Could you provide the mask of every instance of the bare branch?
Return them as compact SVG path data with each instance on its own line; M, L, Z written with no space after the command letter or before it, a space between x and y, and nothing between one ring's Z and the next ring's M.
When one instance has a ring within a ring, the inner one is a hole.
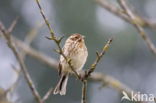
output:
M113 38L112 38L108 40L101 53L96 52L97 55L96 59L89 69L88 69L86 74L85 75L85 79L89 78L87 77L90 76L91 73L94 72L95 69L97 65L101 59L108 49L110 45L112 42Z
M0 25L0 30L3 34L3 35L5 38L8 44L8 45L14 54L19 63L21 69L23 73L28 85L37 101L40 103L44 103L41 101L41 98L38 92L35 87L34 83L33 83L31 78L28 72L23 60L22 59L20 55L17 51L16 48L13 43L10 37L10 34L8 30L5 30L5 28L1 22Z
M52 93L53 95L54 88L50 88L44 96L42 100L42 101L46 101L49 97Z
M15 17L17 18L13 21L8 30L9 33L11 33L16 25L18 20L18 17Z
M54 39L55 38L55 34L52 28L51 27L51 26L48 20L45 15L43 10L40 4L39 0L35 0L39 8L41 14L50 32L52 38Z
M131 22L130 18L128 17L122 9L118 8L113 5L111 5L111 4L106 1L108 0L96 0L97 3L110 12L121 18L127 22ZM140 16L135 14L136 16L136 22L142 26L143 27L150 27L156 30L156 21L150 20L146 18L140 17Z
M126 3L125 0L119 0L119 3L121 7L122 7L125 12L129 17L132 21L131 25L132 23L136 28L138 31L140 35L143 39L151 51L152 53L156 55L156 48L150 39L147 35L144 30L141 26L141 25L136 22L136 17L132 12Z
M87 80L84 80L82 84L82 92L81 103L87 103L87 97L86 99L87 94L86 96L87 92Z
M135 13L131 13L133 12L129 9L124 0L118 0L120 5L123 10L117 8L112 5L111 6L108 2L107 4L107 0L97 0L97 1L99 4L100 5L107 10L112 13L124 20L129 23L133 25L138 31L140 35L143 39L152 53L156 55L156 48L153 43L150 39L145 32L143 28L143 26L154 26L154 24L149 24L151 23L147 21L149 20L143 19L140 17L136 15L133 14Z

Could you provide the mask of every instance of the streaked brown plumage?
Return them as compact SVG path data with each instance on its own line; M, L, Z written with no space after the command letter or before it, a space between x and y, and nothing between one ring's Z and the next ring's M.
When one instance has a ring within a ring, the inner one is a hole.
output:
M80 34L76 33L72 35L67 39L63 48L63 52L66 57L70 59L71 59L71 63L75 71L78 71L82 69L86 61L88 54L88 53L87 49L85 45L84 36L83 36ZM66 89L68 78L69 73L73 72L72 71L68 64L62 55L61 57L60 55L59 69L60 79L58 83L55 88L53 93L56 94L65 95L66 93Z

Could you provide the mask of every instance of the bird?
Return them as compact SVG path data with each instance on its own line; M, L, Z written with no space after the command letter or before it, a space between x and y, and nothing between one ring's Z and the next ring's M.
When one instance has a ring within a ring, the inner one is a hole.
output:
M84 36L78 33L75 33L68 37L62 49L64 56L61 55L60 54L59 67L59 73L60 79L57 84L55 88L54 89L53 94L57 94L64 95L66 94L66 88L68 80L69 74L73 72L69 65L67 61L64 57L65 55L66 58L70 59L70 62L74 70L74 71L79 72L83 67L86 62L88 56L88 52L87 48L85 44Z

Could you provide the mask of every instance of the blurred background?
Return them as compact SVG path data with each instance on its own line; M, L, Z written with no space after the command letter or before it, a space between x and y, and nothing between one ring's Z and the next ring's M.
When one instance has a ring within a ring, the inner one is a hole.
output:
M86 36L86 44L88 48L89 54L87 62L84 68L88 67L94 61L96 56L95 53L98 49L99 52L103 46L109 38L113 36L114 40L109 50L99 64L95 71L110 75L115 78L127 85L134 90L143 93L147 93L156 95L156 58L150 51L134 27L115 16L99 6L95 1L91 0L41 0L41 4L57 36L62 36L63 34L66 38L62 40L62 45L68 36L74 33L80 33ZM43 23L44 22L39 12L39 10L34 0L0 0L0 19L7 28L18 15L19 17L18 22L13 32L13 36L17 37L18 39L23 40L29 34L32 29L37 28L36 33L37 35L33 41L31 45L34 48L38 51L42 52L50 57L55 58L57 61L59 58L58 54L53 51L56 47L53 41L48 40L44 37L49 35L49 32L47 28ZM33 97L30 90L23 77L23 75L20 75L20 80L17 74L12 67L19 65L15 58L11 50L7 46L6 41L2 38L0 38L0 89L6 90L9 88L18 80L18 85L13 92L8 94L7 97L11 103L32 103L36 102ZM33 58L29 56L26 56L25 62L28 68L28 70L38 90L41 94L43 96L50 87L54 87L59 79L57 71L53 69ZM120 102L121 98L121 93L118 93L115 89L104 87L106 88L98 89L102 85L99 83L94 83L90 82L88 85L87 97L89 103L116 103ZM51 96L48 100L48 103L80 103L81 97L81 82L72 77L69 81L67 88L67 95L63 96L55 95ZM156 16L156 0L128 0L132 7L138 15L148 18L155 20ZM149 36L156 45L156 31L146 28L146 32L147 32ZM116 4L116 0L111 0L112 4Z

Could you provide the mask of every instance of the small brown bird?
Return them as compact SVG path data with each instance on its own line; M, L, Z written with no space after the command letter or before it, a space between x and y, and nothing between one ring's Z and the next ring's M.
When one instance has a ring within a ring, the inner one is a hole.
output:
M71 60L71 64L73 67L75 71L80 71L83 67L85 63L88 56L88 52L85 44L84 38L85 37L80 34L76 33L72 35L66 40L66 41L64 46L62 50L63 50L64 55ZM60 56L59 69L60 80L59 81L54 90L53 94L57 94L59 93L61 95L65 95L66 93L66 89L68 78L69 73L73 72L72 71L70 67L63 56Z

